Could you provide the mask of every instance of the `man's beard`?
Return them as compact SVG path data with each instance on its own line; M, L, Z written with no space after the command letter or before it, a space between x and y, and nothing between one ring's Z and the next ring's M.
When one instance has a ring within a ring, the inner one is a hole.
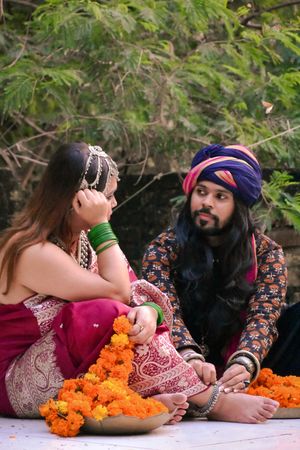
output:
M221 228L220 226L220 222L218 217L210 213L210 209L208 208L203 208L193 212L192 217L194 225L197 229L198 233L203 236L219 236L223 234L230 228L230 224L227 224L225 227ZM196 223L196 218L202 213L206 214L211 217L213 221L213 225L209 227L206 228L205 226L208 222L208 221L204 219L200 219L200 224Z

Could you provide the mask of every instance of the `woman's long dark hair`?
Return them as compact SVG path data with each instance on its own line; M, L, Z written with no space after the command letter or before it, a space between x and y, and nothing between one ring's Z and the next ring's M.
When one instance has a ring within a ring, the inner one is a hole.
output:
M222 364L221 350L225 343L240 329L241 323L240 313L245 308L253 287L246 281L246 274L253 264L253 255L251 241L251 236L254 231L254 225L250 217L249 209L236 198L234 212L230 223L224 231L224 243L216 249L209 246L205 237L194 223L190 210L190 196L179 215L175 229L179 248L179 254L174 271L174 279L179 296L185 322L195 340L199 343L203 339L210 349L210 360L216 364Z
M89 152L88 145L82 142L61 145L52 157L40 182L25 208L14 218L12 226L2 233L0 239L0 248L5 247L1 266L0 275L6 274L6 286L2 294L7 294L11 285L18 260L23 251L30 246L39 242L45 242L52 235L59 237L66 245L67 250L70 250L72 233L69 221L69 214L73 198L78 190L83 176L85 165ZM103 163L101 176L96 189L102 191L107 179L108 165ZM97 168L97 163L95 159L91 164L85 177L88 182L95 179Z

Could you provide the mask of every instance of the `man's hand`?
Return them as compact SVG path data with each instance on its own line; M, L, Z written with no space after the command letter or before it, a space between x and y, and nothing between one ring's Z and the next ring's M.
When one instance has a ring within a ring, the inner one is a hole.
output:
M216 370L214 365L210 363L204 362L198 359L192 359L187 362L194 368L202 382L207 385L216 383Z
M250 374L245 367L239 364L233 364L224 372L222 377L217 381L220 386L220 390L226 393L243 391L244 393L250 383L250 378L251 378Z

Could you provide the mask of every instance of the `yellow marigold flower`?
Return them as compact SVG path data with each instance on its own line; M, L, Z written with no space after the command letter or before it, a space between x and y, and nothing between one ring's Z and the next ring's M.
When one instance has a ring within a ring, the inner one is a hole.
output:
M111 344L114 346L119 346L124 347L128 345L129 343L129 339L127 335L122 333L117 335L116 334L111 337Z
M57 410L58 408L58 413L63 414L61 415L66 415L68 412L68 403L65 401L60 400L56 402Z
M116 379L109 379L104 381L103 380L102 386L103 384L103 387L108 389L112 391L113 392L119 393L122 392L126 393L126 391L125 387L121 381Z
M99 383L100 380L98 376L94 373L87 373L84 375L84 379L89 381L94 384Z
M92 411L92 415L96 420L100 421L108 415L108 411L106 407L101 405L97 405Z

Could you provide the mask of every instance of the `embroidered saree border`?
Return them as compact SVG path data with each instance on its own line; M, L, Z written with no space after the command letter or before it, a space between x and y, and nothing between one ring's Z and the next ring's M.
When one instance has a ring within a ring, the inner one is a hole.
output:
M54 331L50 331L29 348L24 355L14 361L10 366L7 372L5 382L10 403L18 417L35 418L40 417L38 407L50 398L56 395L64 380L62 375L56 364L54 335Z

